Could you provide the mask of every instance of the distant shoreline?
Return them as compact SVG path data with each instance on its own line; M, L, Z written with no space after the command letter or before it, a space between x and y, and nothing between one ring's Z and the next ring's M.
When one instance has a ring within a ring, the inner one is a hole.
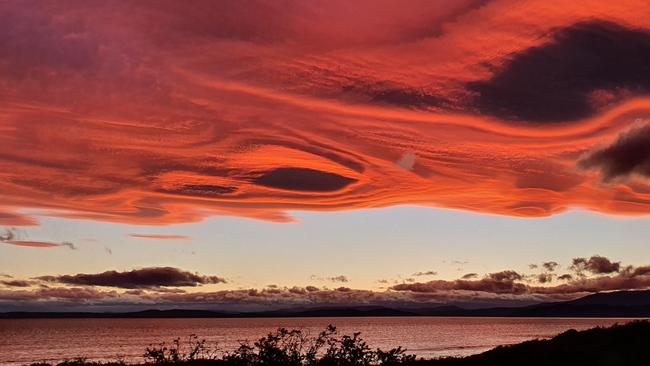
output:
M459 317L522 318L607 318L640 319L650 318L650 290L643 291L623 291L593 294L574 300L560 302L544 303L520 307L498 307L474 309L467 309L451 305L445 305L421 308L394 308L383 306L356 306L348 305L294 308L266 311L244 312L185 309L149 310L125 312L39 312L17 311L0 313L0 319L54 319L77 318L306 318L357 317Z
M230 314L206 311L164 310L160 311L154 310L134 312L107 313L82 312L16 312L0 313L0 320L33 319L261 319L266 318L270 319L277 318L360 318L421 317L456 318L499 318L578 319L650 319L650 311L645 315L623 315L607 313L583 315L578 314L564 315L545 314L541 315L500 315L468 310L468 314L419 314L415 313L409 314L376 314L372 312L364 313L352 312L348 313L338 312L329 313L325 312L315 313L311 312L281 313L252 313Z

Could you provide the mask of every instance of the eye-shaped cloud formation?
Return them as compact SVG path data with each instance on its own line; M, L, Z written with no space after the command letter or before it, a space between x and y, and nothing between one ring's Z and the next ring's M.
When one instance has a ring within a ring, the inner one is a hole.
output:
M158 288L159 287L193 287L208 284L226 283L225 279L215 276L207 276L197 274L171 267L150 267L123 272L113 271L108 271L96 274L84 274L36 277L36 279L47 282L72 285L101 286L131 289Z
M552 215L573 207L620 214L650 213L650 186L644 181L645 157L636 155L640 137L628 138L604 150L593 150L627 130L634 120L650 116L649 82L646 66L650 60L650 17L637 16L647 5L644 1L616 2L589 1L578 6L540 0L513 7L506 1L381 1L249 2L238 4L198 0L191 6L173 1L107 2L2 2L0 10L0 225L35 225L37 221L23 209L38 208L39 214L79 219L155 225L196 221L212 215L231 215L283 222L290 221L287 210L339 210L413 204L527 217ZM593 171L576 168L581 156L588 156L579 166L602 169L605 177L627 178L605 186Z

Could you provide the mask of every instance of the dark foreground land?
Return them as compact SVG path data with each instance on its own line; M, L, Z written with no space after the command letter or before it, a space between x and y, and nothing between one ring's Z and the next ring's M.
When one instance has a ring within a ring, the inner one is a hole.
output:
M563 365L572 366L607 366L650 365L650 323L646 321L636 321L623 325L617 325L607 328L595 328L583 331L570 330L548 340L533 340L514 345L500 346L484 353L462 358L417 359L400 348L385 351L371 349L356 332L353 336L338 336L334 327L330 326L316 337L310 338L298 330L281 329L251 344L243 344L239 349L228 352L220 352L207 346L204 342L192 336L188 342L176 341L149 347L144 354L144 364L165 365L210 366L366 366L374 365L393 366L401 365L428 366L511 366ZM127 364L123 362L98 363L78 359L59 363L58 366L122 366ZM38 363L31 366L53 366L46 363Z

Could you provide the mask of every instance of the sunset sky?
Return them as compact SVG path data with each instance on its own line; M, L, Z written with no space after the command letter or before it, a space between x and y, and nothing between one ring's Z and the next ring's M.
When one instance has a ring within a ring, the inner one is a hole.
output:
M331 305L385 305L460 304L464 306L512 305L572 299L594 292L650 288L650 6L647 1L368 0L290 1L26 1L0 1L0 310L106 310L179 307L238 310Z

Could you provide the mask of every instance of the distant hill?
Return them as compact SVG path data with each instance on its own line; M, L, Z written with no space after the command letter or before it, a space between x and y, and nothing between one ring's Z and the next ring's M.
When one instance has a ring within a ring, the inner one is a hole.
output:
M650 291L620 291L616 292L599 293L590 295L574 300L562 302L551 303L547 303L505 310L506 316L562 317L642 317L640 318L650 317Z
M650 364L650 355L647 351L647 345L650 338L650 323L643 321L638 321L622 325L617 325L607 328L595 328L583 331L570 330L547 340L534 340L507 346L501 346L483 353L462 358L450 358L434 360L422 360L414 362L413 365L430 366L486 366L490 365L507 366L537 366L560 365L583 366L633 366Z
M650 291L623 291L593 294L574 300L550 303L546 303L514 308L489 308L483 309L450 311L445 314L431 313L426 315L469 316L480 316L527 317L631 317L646 318L650 317Z
M28 318L32 319L49 318L210 318L233 317L233 314L224 313L206 310L194 310L172 309L170 310L149 310L133 312L123 312L119 313L105 312L12 312L0 313L0 319L23 319Z
M617 291L619 292L598 293L587 296L574 300L568 302L575 305L599 305L622 306L650 306L650 291Z
M250 318L273 317L353 317L412 316L448 316L471 317L627 317L650 318L650 290L644 291L624 291L592 294L575 300L561 302L545 303L520 307L502 307L478 309L466 309L455 306L441 306L425 308L391 308L379 306L362 306L302 308L255 312L221 312L206 310L186 310L182 309L160 310L149 310L134 312L112 313L80 312L16 312L0 313L0 319L15 318Z

